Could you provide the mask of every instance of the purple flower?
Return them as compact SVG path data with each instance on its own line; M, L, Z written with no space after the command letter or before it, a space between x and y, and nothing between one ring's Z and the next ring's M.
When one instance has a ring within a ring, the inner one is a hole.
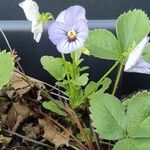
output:
M85 40L87 39L89 30L88 29L87 20L85 16L85 10L83 7L76 5L77 6L72 6L65 10L60 13L56 19L56 21L50 25L49 29L48 30L49 38L56 46L58 51L65 54L70 53L83 47Z

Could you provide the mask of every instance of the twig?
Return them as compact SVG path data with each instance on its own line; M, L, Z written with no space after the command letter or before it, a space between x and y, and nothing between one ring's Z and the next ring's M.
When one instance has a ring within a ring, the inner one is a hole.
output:
M86 142L88 146L89 150L94 150L94 148L93 144L86 134L83 128L83 126L82 126L80 121L76 113L73 109L69 108L68 104L66 103L65 102L66 110L66 111L69 115L75 122L77 125L77 126L79 129Z
M2 34L4 38L9 49L13 54L13 50L12 47L11 47L9 42L5 34L1 28L0 31ZM18 61L17 62L16 60L17 64L22 72L25 73L23 69Z
M100 141L101 144L110 145L110 146L114 146L115 145L108 142Z
M93 128L92 126L93 135L96 142L97 150L100 150L100 146L98 137L96 133Z
M66 97L59 94L52 92L48 92L53 95L58 96L58 97L68 101L69 99Z
M3 129L2 130L10 134L15 135L27 141L29 141L33 143L34 143L47 147L52 148L50 145L46 144L43 143L32 139L27 137L15 132L9 130Z

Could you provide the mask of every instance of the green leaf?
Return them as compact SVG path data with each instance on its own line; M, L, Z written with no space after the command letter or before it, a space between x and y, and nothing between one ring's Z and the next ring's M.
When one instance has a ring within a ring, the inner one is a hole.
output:
M93 96L95 96L93 95L97 93L101 94L99 93L104 93L109 87L111 83L111 79L107 78L105 78L101 83L100 87L101 85L100 89L95 93L94 91L88 98L92 99L90 98ZM96 86L96 82L91 81L86 87L85 90L85 95L86 95L91 92L91 88L92 89Z
M137 139L135 140L138 145L138 150L149 150L150 148L150 138L139 138L141 139Z
M145 59L144 60L150 63L150 44L148 44L146 48L144 50L143 56L141 56Z
M1 53L0 51L0 89L8 83L13 73L14 65L13 57L12 57L10 53L6 53L6 51L2 51Z
M55 102L51 101L47 102L46 101L42 103L42 106L46 109L58 114L62 116L67 116L66 112L65 112L60 108L62 107L58 105L61 105L60 102Z
M95 29L97 30L90 31L88 38L88 39L85 46L90 52L90 54L96 57L104 59L114 60L118 60L120 57L121 53L118 42L115 36L110 32L106 30L102 29Z
M60 80L64 79L65 75L66 77L66 72L62 62L62 59L60 58L55 58L51 56L43 56L41 59L41 64L42 64L44 69L52 75L56 80Z
M88 80L88 75L90 74L86 73L84 74L83 74L75 79L76 80L72 80L72 83L78 86L85 86L87 83L89 79Z
M85 128L83 129L86 134L90 140L91 139L93 138L93 134L90 128ZM86 141L85 140L81 133L78 133L76 136L76 138L82 141Z
M132 48L134 42L135 43L136 43L135 47L145 36L147 36L150 30L150 23L149 19L145 13L141 10L136 10L136 9L132 11L128 11L127 13L123 13L117 20L117 35L120 45L121 49L123 52L127 50L128 49Z
M93 96L90 102L91 106L90 108L91 114L91 118L93 122L93 126L96 128L96 132L100 135L101 138L111 140L116 140L124 138L126 134L125 132L126 124L126 116L124 108L121 104L121 103L117 98L113 96L108 94L99 93L94 96Z
M150 137L150 92L148 92L144 91L144 92L139 93L132 97L129 102L127 109L127 130L128 134L130 137L139 138Z
M136 141L132 139L126 138L127 139L120 140L116 143L113 149L114 150L139 150L139 149L138 145ZM147 149L142 149L145 150Z

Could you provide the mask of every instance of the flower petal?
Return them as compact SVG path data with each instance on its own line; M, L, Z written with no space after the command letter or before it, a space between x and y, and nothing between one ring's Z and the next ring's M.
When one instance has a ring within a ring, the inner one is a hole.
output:
M67 41L69 40L67 39L62 41L57 45L57 49L60 53L67 54L77 50L83 47L84 41L83 39L76 39L75 41L71 42Z
M71 26L74 26L75 25L77 21L82 20L88 21L87 20L85 16L85 9L82 7L78 5L74 5L76 6L72 6L67 9L65 15L64 15L66 23Z
M57 22L66 23L65 20L66 10L65 10L61 12L57 17L55 21Z
M149 37L145 37L132 51L129 55L128 59L125 65L124 71L126 71L130 69L131 68L136 65L142 54L149 40Z
M53 44L57 45L58 44L62 41L66 39L67 39L67 35L69 28L70 27L68 27L63 23L57 22L52 23L49 27L48 30L49 39L53 42Z
M34 40L37 42L39 42L41 38L43 30L43 24L37 21L33 21L32 23L32 27L31 31L34 35Z
M146 74L150 74L150 63L145 62L143 59L140 59L136 65L125 71L126 72L134 72Z
M26 16L27 20L31 21L36 20L38 20L39 16L40 16L38 4L34 1L32 0L25 0L25 1L19 4L19 5L23 10Z
M83 38L85 41L87 39L89 31L87 23L85 20L81 20L79 21L73 26L73 30L77 33L77 37L79 38Z

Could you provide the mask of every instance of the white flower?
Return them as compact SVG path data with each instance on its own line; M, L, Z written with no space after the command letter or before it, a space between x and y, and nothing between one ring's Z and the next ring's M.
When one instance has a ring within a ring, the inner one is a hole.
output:
M146 36L132 51L129 55L128 59L125 65L124 71L127 72L135 72L147 74L150 74L150 64L144 61L141 56L143 52L149 41L149 37Z
M43 30L43 24L40 20L40 16L41 14L39 12L39 8L36 2L32 0L25 0L25 1L19 4L19 5L23 10L26 16L26 19L32 22L32 27L31 31L34 35L34 39L37 43L38 42L40 41Z

